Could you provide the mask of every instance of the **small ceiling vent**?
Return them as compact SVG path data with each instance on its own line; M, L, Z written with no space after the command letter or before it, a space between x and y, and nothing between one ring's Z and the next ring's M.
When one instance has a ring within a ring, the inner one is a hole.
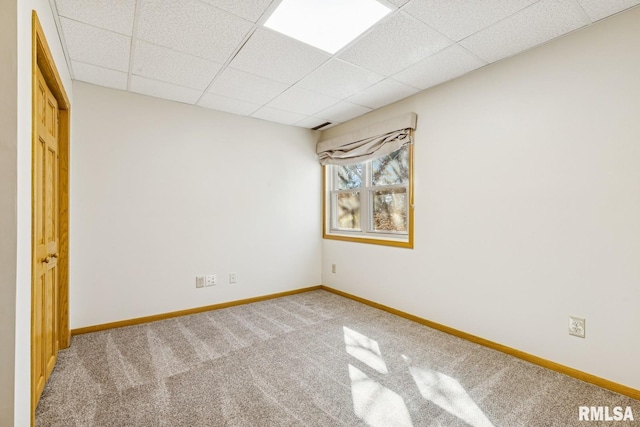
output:
M326 122L324 123L319 125L312 128L310 129L313 130L319 130L327 126L333 124L330 122Z

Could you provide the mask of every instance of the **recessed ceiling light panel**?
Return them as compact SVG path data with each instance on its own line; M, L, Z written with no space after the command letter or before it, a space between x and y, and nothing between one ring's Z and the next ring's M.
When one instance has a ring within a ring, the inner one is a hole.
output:
M314 46L331 54L335 53L353 40L389 13L391 9L375 0L283 0L264 25L269 28L310 45Z

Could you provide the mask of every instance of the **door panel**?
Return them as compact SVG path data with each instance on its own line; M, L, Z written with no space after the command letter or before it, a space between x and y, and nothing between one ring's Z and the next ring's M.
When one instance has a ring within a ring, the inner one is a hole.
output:
M34 110L37 114L36 145L34 149L33 191L34 233L34 281L32 314L33 328L33 343L34 385L35 401L37 402L55 365L58 349L58 270L57 266L59 238L58 211L59 196L58 173L59 168L58 141L58 103L47 85L39 69L37 70L38 88Z

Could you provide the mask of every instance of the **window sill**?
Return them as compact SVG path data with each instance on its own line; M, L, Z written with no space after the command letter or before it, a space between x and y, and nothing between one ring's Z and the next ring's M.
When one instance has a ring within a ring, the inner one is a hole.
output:
M328 233L323 233L323 239L334 240L358 243L372 244L386 246L405 248L410 249L414 248L412 239L406 240L387 238L373 238L370 236L362 237L351 235Z

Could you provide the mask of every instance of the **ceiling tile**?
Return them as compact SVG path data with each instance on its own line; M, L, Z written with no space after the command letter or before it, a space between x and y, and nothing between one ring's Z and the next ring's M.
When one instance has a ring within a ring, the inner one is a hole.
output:
M356 66L338 59L332 59L298 82L296 86L314 91L314 92L342 99L350 96L378 82L384 78L383 76Z
M134 49L132 74L196 89L204 90L222 67L220 64L179 52L143 41L138 39Z
M455 78L487 64L485 62L458 45L454 45L404 70L393 76L395 79L421 89L424 89Z
M636 5L640 4L640 0L609 0L605 1L601 0L577 0L588 15L592 21L596 21Z
M538 0L414 0L405 10L414 16L454 41L458 41L491 25L511 15L536 2Z
M350 47L338 56L342 59L385 76L389 76L435 53L452 44L452 42L420 21L404 13L401 12L380 24Z
M242 71L227 67L216 79L209 89L209 92L228 97L262 105L270 101L288 88L288 85Z
M102 86L123 90L127 89L128 74L124 72L118 71L83 63L72 61L72 68L75 80L78 80Z
M211 93L206 93L198 103L199 106L217 110L246 116L250 115L262 106L260 105L251 103Z
M60 18L60 28L75 79L126 91L129 77L131 91L243 115L310 128L325 122L340 123L414 94L424 89L457 77L486 64L518 53L590 23L640 4L640 0L377 0L394 8L401 7L353 43L337 57L260 26L249 36L266 11L277 4L279 0L53 0ZM226 69L221 69L243 42L247 42ZM131 51L131 32L137 36Z
M233 67L247 72L289 84L295 83L330 58L328 54L288 37L266 29L260 28L250 38L231 63Z
M240 1L236 0L203 0L203 1L226 11L248 20L252 22L256 22L271 4L274 0L244 0Z
M250 116L268 121L272 121L285 124L292 125L304 119L306 117L300 114L284 111L269 107L264 106Z
M191 104L195 104L202 93L202 91L171 84L138 76L132 76L131 80L130 89L133 92L165 99Z
M309 116L313 115L317 112L337 103L339 99L322 95L303 89L292 87L267 104L267 106L282 110L289 111Z
M252 27L251 23L231 14L196 0L144 0L138 24L138 37L144 40L216 62L224 63L239 45Z
M493 62L518 53L585 25L581 15L574 5L573 0L543 0L528 8L500 22L461 41L460 44L486 61Z
M346 101L342 101L318 113L316 116L325 117L332 122L344 122L364 114L372 110L372 109L358 105Z
M310 129L325 123L329 121L328 120L314 117L308 117L294 124L296 125L296 126L308 128Z
M136 0L122 0L116 1L94 0L56 0L56 7L59 15L89 24L93 26L131 36L133 28Z
M380 82L351 97L346 100L359 105L375 109L379 108L410 96L420 91L416 88L397 81L391 78L388 78Z
M126 36L75 21L65 18L60 18L60 20L69 55L72 60L78 61L121 71L128 71L131 38Z

